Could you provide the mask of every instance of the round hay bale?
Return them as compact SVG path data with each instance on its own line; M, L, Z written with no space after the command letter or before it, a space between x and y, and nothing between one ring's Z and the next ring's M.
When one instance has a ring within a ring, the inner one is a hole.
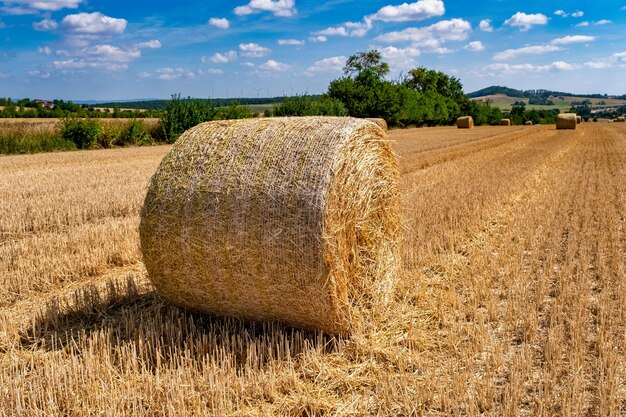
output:
M368 120L376 124L382 129L386 131L387 129L388 131L388 125L384 118L366 118L366 120Z
M464 117L459 117L457 120L457 128L465 128L470 129L474 127L474 122L472 116L462 116Z
M501 119L500 124L502 126L511 126L511 120L509 119Z
M379 300L388 300L399 263L398 242L400 232L397 161L384 131L376 125L363 119L326 117L293 117L208 122L188 130L175 143L152 178L141 214L140 234L143 257L150 279L162 296L171 303L199 312L257 320L278 320L293 326L336 334L349 332L357 322L364 323L365 312Z
M533 124L533 122L529 120L530 121L526 121L525 124L526 125L528 126L532 126Z
M582 117L580 116L576 116L576 122L577 124L581 124L582 122Z
M626 122L626 117L620 116L621 117L617 117L615 120L615 122Z
M577 115L574 113L565 113L557 115L556 126L558 130L565 129L576 129L577 121Z

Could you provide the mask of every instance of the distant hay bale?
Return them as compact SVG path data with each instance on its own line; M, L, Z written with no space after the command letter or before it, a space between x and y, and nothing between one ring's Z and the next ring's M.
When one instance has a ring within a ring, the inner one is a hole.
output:
M257 320L279 320L290 325L336 334L350 332L376 300L388 300L398 266L399 208L397 160L381 127L362 119L325 117L293 117L208 122L190 129L179 138L165 157L151 181L141 214L140 234L143 257L150 279L162 296L171 303L199 312Z
M510 126L511 124L511 120L509 119L501 119L500 124L502 126Z
M388 125L384 118L366 118L366 120L372 121L384 130L388 130Z
M621 117L617 117L615 120L615 122L626 122L626 117L620 116Z
M459 128L470 129L474 127L474 122L472 116L462 116L464 117L459 117L457 120L457 128Z
M577 121L577 115L574 113L565 113L557 115L556 126L558 130L565 129L576 129Z
M530 126L532 126L534 124L533 121L529 121L531 120L527 121L526 120L525 125Z
M580 116L576 116L576 122L577 124L581 124L582 122L582 117Z

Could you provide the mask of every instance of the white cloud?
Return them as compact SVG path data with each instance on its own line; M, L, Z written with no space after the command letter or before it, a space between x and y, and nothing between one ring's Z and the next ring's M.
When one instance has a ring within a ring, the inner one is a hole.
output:
M512 16L503 23L513 27L519 27L523 31L529 30L532 26L537 25L546 25L548 22L548 17L540 13L536 14L527 14L522 12L518 12Z
M51 77L51 73L47 71L31 70L33 71L28 71L27 74L28 75L32 77L36 77L40 78L47 79Z
M564 37L555 39L550 42L554 45L565 45L569 44L578 43L590 42L594 41L598 38L594 36L576 35L569 35Z
M239 48L241 56L251 58L261 58L266 56L270 54L271 50L258 44L254 43L243 43L239 44Z
M202 62L207 63L209 62L221 64L225 64L233 61L237 59L237 52L232 50L227 52L221 53L216 53L210 57L202 56Z
M482 19L479 24L479 28L481 31L488 32L493 32L494 30L491 24L491 19Z
M230 23L228 19L224 18L210 18L208 22L209 24L210 25L220 29L227 29L230 27Z
M616 66L621 67L626 67L626 52L619 52L621 53L616 53L606 58L603 58L595 61L591 61L585 62L584 66L594 69L598 69L611 68Z
M277 41L278 45L285 46L300 46L305 44L305 40L289 39L280 39Z
M4 5L3 10L8 14L33 14L42 11L57 11L66 8L77 8L83 0L3 0Z
M416 64L415 58L421 55L421 50L415 47L399 48L392 46L382 48L377 48L380 52L385 61L389 63L390 67L395 71L408 70L414 68Z
M165 67L167 68L161 68L156 70L154 76L159 79L164 80L177 80L183 78L191 79L195 77L195 74L191 71L179 67L173 68Z
M156 49L161 48L162 44L159 40L152 40L145 42L141 42L135 45L139 49L147 48L148 49Z
M610 20L604 19L597 21L592 24L596 25L604 25L614 23Z
M348 32L345 27L339 26L341 27L329 27L325 29L315 32L313 32L313 35L330 36L348 36Z
M279 72L287 71L287 70L291 69L291 65L277 61L273 60L269 60L263 64L260 65L259 68L264 71Z
M295 0L251 0L247 5L239 6L233 10L236 15L240 16L260 13L265 12L272 12L275 16L288 17L297 14L297 11L295 7Z
M50 31L55 30L58 28L58 24L55 20L44 18L44 19L38 22L34 22L33 25L33 29L37 31Z
M124 49L108 44L101 44L83 48L74 52L74 57L64 60L57 60L53 62L53 68L60 70L70 70L97 69L114 71L127 69L129 63L141 57L141 51L135 48L128 49Z
M404 42L412 42L414 46L426 50L433 50L442 52L441 45L448 41L463 41L467 39L472 30L470 23L462 19L453 19L438 22L429 26L416 28L417 27L410 27L398 32L391 32L383 34L377 37L376 40L387 43Z
M50 56L52 53L52 51L50 47L46 46L42 47L39 47L38 49L38 53L44 55Z
M444 2L440 0L420 0L413 3L406 3L396 6L388 5L378 10L378 12L367 17L373 20L378 20L386 22L395 22L418 21L427 19L432 17L443 16L445 12Z
M519 48L509 49L495 54L493 57L494 60L502 61L511 59L516 57L520 55L534 55L547 53L557 51L561 49L557 46L551 45L536 45L534 46L530 46Z
M253 68L257 65L251 62L243 62L239 65L244 66L249 68Z
M513 64L501 63L491 64L483 68L483 73L489 76L504 75L508 75L522 73L540 73L552 71L569 71L580 68L580 66L576 64L572 64L562 61L558 61L545 65L521 64Z
M562 17L566 17L569 15L563 10L558 10L554 12L554 14Z
M327 37L322 35L317 35L319 36L310 37L309 40L316 43L322 43L327 41Z
M588 21L583 21L579 23L575 26L578 27L586 27L590 25Z
M463 48L467 50L476 52L483 51L485 48L481 41L474 41L470 42Z
M582 17L584 14L584 12L582 11L577 11L573 13L570 15L573 17L579 18L577 17Z
M62 28L73 34L84 35L108 36L116 34L120 34L125 31L128 22L124 19L113 18L98 12L93 13L81 13L68 15L64 17L61 23Z
M220 75L224 73L225 72L221 69L217 68L208 68L205 72L210 75Z
M306 72L308 75L312 75L316 73L338 73L342 71L345 64L347 58L344 56L334 56L317 61L307 68Z

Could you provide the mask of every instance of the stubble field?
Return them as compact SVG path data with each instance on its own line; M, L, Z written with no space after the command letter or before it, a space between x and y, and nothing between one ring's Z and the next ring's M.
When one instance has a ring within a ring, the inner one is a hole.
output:
M626 126L615 124L584 124L575 131L556 131L553 126L415 129L389 132L400 159L403 218L403 268L393 304L372 311L368 327L357 328L350 338L336 338L289 328L273 323L254 323L187 313L164 303L149 284L141 260L138 237L139 212L149 179L168 147L151 147L0 157L0 416L141 415L165 416L212 415L359 415L618 416L626 414Z

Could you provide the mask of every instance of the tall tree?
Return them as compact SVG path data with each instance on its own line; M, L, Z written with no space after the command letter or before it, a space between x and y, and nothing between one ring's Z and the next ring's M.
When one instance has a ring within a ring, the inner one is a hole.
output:
M359 52L356 54L349 57L344 68L344 75L351 76L358 75L366 71L372 72L377 78L381 78L390 72L388 64L382 61L382 56L380 52L375 50L365 52Z

